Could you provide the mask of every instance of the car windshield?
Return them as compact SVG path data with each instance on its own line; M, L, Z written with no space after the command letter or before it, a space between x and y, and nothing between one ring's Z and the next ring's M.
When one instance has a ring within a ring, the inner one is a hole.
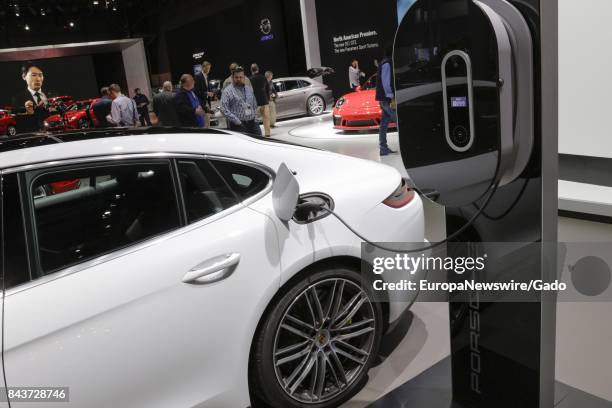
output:
M72 111L87 109L89 106L89 101L80 101L75 103L68 109Z

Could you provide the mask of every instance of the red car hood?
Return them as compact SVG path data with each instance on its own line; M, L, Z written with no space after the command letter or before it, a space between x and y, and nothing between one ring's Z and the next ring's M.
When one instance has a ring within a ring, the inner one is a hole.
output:
M343 96L345 102L341 107L336 109L336 113L343 114L357 114L380 113L380 108L379 104L376 100L376 91L372 89L370 90L358 91L349 93Z

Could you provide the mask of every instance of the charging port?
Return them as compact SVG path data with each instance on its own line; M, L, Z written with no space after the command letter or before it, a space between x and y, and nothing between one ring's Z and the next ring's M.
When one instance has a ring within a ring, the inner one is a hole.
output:
M324 209L334 210L334 203L331 197L323 193L307 193L299 196L299 199L293 219L297 224L307 224L319 220L331 214Z

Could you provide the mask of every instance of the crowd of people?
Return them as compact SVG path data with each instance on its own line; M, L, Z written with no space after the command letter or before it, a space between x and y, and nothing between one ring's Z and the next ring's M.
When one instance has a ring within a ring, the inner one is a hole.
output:
M161 91L153 96L153 109L159 126L208 128L211 124L211 118L214 114L212 103L217 96L211 87L209 75L212 65L205 60L202 64L202 71L195 75L184 74L179 78L178 89L169 81L164 82ZM257 136L262 135L256 115L260 114L264 122L265 136L270 136L270 116L269 103L273 96L271 80L273 74L269 72L269 81L260 74L257 65L253 64L250 77L246 77L244 69L233 62L230 67L230 76L224 81L220 107L230 129ZM104 117L110 126L136 126L139 120L141 126L152 126L149 111L150 100L136 88L133 99L123 96L117 84L101 89L102 97L93 107L95 118Z
M226 119L228 128L232 130L255 136L271 137L271 127L275 126L275 112L274 101L276 95L272 81L273 73L269 71L262 75L257 64L252 64L249 77L240 65L233 62L230 66L230 74L223 84L220 102L220 110ZM161 91L153 97L153 109L159 126L208 128L211 124L211 117L215 113L212 109L212 102L218 97L211 87L209 75L212 66L210 62L204 61L200 72L194 76L190 74L181 75L177 90L169 80L164 83ZM104 117L110 126L136 126L139 120L142 126L151 126L149 115L149 100L139 89L135 89L135 95L131 100L122 95L119 86L115 84L102 89L102 98L93 107L95 118ZM262 134L257 115L262 119L264 130Z
M219 109L225 118L229 129L255 136L269 137L276 121L275 104L276 95L272 72L268 71L262 74L257 64L251 64L249 77L240 64L232 63L229 68L230 73L223 83ZM169 80L163 84L161 92L154 95L152 103L158 126L207 128L211 126L211 118L214 114L211 103L219 97L212 89L209 76L212 64L206 60L197 75L185 74L181 75L177 89ZM91 108L96 120L91 123L98 127L121 127L152 126L149 98L137 88L132 98L124 94L117 83L102 88L100 97ZM51 105L43 89L44 71L35 63L25 63L22 68L22 78L28 87L13 99L13 106L20 109L20 114L29 120L22 120L21 132L43 131L46 118L53 113L64 115L66 108L60 103ZM384 59L378 64L376 96L382 112L379 137L381 155L395 153L387 145L387 130L389 123L396 122L395 99L392 83L393 71L391 60L386 52ZM353 60L349 68L349 81L351 88L356 90L365 75L360 69L358 60ZM258 117L263 123L263 135L260 127Z
M229 129L251 135L270 137L271 127L275 127L275 89L272 82L273 74L270 70L262 75L257 64L252 64L248 78L244 69L233 62L230 66L230 74L224 83L220 100L220 111L225 117ZM210 62L204 61L200 72L195 75L185 74L181 75L177 88L169 80L164 83L160 92L153 96L152 107L158 126L207 128L211 126L211 117L215 114L211 103L218 98L211 86L209 75L212 66ZM150 113L151 100L137 88L131 98L123 93L119 84L111 84L100 89L100 96L91 107L95 120L95 127L122 127L153 126ZM44 76L42 69L34 63L25 63L22 69L22 77L28 88L13 99L13 106L20 107L19 114L32 116L28 132L42 130L47 117L54 113L64 114L66 107L58 103L52 105L43 90ZM259 126L258 115L260 116L264 127L263 135Z

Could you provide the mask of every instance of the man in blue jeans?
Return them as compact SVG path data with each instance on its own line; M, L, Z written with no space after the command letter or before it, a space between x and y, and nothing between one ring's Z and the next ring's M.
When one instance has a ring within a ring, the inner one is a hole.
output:
M387 140L387 131L389 123L397 122L396 110L392 108L391 103L395 97L392 84L393 76L393 67L391 57L391 51L390 47L386 47L384 51L384 58L379 64L377 74L376 99L380 105L382 116L380 127L379 136L380 156L385 156L391 153L397 153L388 147Z

